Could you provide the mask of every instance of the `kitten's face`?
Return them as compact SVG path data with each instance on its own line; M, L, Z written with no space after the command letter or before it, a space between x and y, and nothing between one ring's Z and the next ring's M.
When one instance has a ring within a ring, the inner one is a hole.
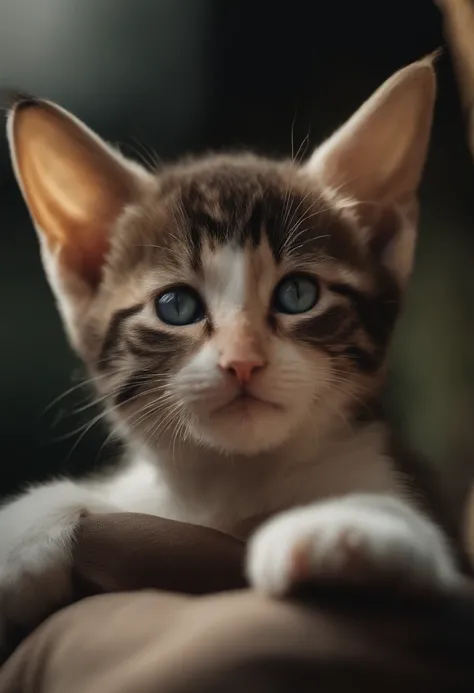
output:
M204 158L152 173L125 159L67 112L48 102L20 100L9 113L8 134L15 172L39 235L46 272L57 299L70 340L96 378L97 387L112 416L125 432L154 446L186 439L229 453L252 454L278 446L309 425L323 436L335 420L347 421L364 410L381 386L389 339L412 263L416 229L416 193L426 154L434 104L435 80L431 63L426 59L394 74L306 163L280 163L248 155Z
M349 410L376 388L399 301L399 287L383 261L400 222L394 214L384 216L376 245L365 242L362 213L356 204L309 184L307 175L292 164L279 164L262 159L212 158L162 174L146 197L126 215L116 234L104 288L86 331L98 333L105 320L109 333L101 336L91 361L99 357L100 389L105 394L113 387L112 404L115 414L143 437L187 436L223 451L251 454L277 446L310 420L315 427L331 418L349 418ZM121 306L110 312L120 293Z

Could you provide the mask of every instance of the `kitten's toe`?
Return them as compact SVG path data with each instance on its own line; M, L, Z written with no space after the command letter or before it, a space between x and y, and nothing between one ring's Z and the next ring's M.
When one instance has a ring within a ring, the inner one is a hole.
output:
M247 574L252 585L270 594L281 595L289 591L292 586L305 581L321 579L354 584L376 583L449 585L458 583L459 577L443 537L426 520L426 527L412 526L410 519L395 513L383 513L378 510L344 502L329 502L283 513L260 528L250 541L247 560Z

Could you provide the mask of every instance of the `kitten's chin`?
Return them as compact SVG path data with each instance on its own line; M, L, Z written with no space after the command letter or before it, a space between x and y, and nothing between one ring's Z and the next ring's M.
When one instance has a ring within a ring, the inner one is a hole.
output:
M290 436L295 424L287 409L277 405L250 398L238 398L231 403L215 411L206 417L194 417L190 425L190 432L201 442L211 447L230 454L237 454L249 456L280 446Z

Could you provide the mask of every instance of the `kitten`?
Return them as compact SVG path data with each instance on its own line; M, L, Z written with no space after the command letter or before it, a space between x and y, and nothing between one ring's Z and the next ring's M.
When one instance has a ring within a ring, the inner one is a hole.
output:
M372 581L393 572L408 582L443 586L458 583L460 573L447 536L420 506L409 474L403 473L390 451L390 429L376 413L386 374L387 349L413 262L417 219L416 194L426 157L435 99L435 74L429 58L396 72L307 162L275 161L250 154L202 157L150 172L123 157L62 108L43 100L19 99L8 115L8 136L15 173L38 233L44 265L71 343L90 371L111 423L128 445L128 465L114 476L77 483L66 479L37 486L4 505L0 512L0 586L2 617L20 620L38 617L61 598L56 584L52 595L50 574L68 563L79 518L85 513L137 511L204 525L249 538L247 572L252 585L270 594L282 595L303 578L322 576Z

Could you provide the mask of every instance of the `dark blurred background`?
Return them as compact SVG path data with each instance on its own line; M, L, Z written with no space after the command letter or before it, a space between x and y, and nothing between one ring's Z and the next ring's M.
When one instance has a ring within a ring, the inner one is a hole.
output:
M121 144L126 152L144 159L152 152L166 160L194 150L250 147L275 155L291 154L292 130L296 150L308 133L311 147L332 131L393 71L442 45L441 16L431 0L398 0L394 3L308 0L51 0L2 0L0 7L0 86L20 89L61 103L108 139ZM447 488L454 492L474 456L474 165L468 153L450 57L447 53L438 64L440 91L432 147L422 191L422 219L415 274L406 309L393 350L390 405L407 439L445 471ZM67 346L41 266L35 234L12 176L4 137L0 146L0 277L2 314L0 348L0 493L10 492L23 482L67 470L76 473L107 461L117 450L102 444L107 434L99 425L93 425L95 410L73 411L88 401L88 390L81 387L53 403L54 399L81 381L81 368Z

